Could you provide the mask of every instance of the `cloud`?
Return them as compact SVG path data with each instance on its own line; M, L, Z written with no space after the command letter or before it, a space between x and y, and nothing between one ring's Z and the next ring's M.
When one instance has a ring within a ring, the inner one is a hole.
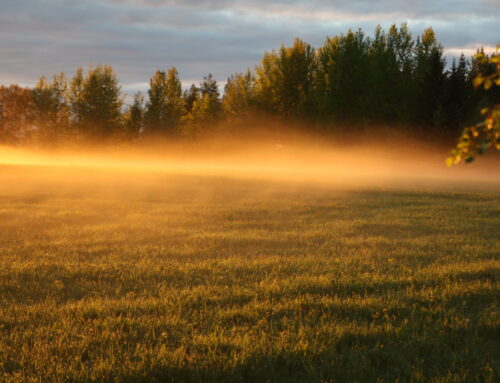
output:
M298 36L316 46L321 45L326 37L361 27L370 34L378 23L386 28L393 23L408 22L415 35L431 24L450 56L464 50L469 54L476 46L495 46L497 42L498 17L500 6L496 0L467 1L463 0L422 1L382 0L377 1L285 0L270 1L260 0L89 0L77 2L70 0L2 0L0 7L0 83L17 83L32 85L40 75L64 71L71 75L78 66L103 63L114 65L126 91L132 91L135 83L144 85L155 70L176 66L185 82L198 81L210 71L221 82L230 74L254 66L265 51L290 43Z
M270 1L260 0L133 0L106 0L112 3L134 5L141 7L153 7L158 8L170 6L174 6L206 11L221 10L229 10L237 12L256 13L270 15L275 14L281 17L292 14L295 18L307 18L311 15L318 15L322 18L326 15L335 17L349 17L353 19L361 19L374 18L378 16L392 14L402 16L406 18L441 18L454 19L461 16L478 16L493 15L500 10L497 0L477 0L472 2L468 0L441 0L437 2L433 0L422 0L415 2L404 0L314 0L310 1L298 0L276 0Z

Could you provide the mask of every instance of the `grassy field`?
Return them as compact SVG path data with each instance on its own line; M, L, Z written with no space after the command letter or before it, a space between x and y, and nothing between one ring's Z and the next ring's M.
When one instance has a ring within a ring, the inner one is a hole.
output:
M500 322L498 285L500 266L500 190L451 185L443 182L415 183L412 187L358 186L241 179L227 177L150 174L10 166L0 167L0 382L494 382L500 379Z

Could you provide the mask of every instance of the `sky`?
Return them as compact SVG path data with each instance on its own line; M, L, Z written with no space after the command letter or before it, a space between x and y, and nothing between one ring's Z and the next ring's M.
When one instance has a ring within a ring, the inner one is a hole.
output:
M70 77L78 66L105 64L112 65L118 74L124 92L131 93L147 89L149 79L156 70L176 66L184 85L198 83L209 71L222 84L230 74L252 68L259 62L264 52L290 44L296 36L317 47L323 44L326 37L361 28L370 35L379 23L385 30L393 23L407 22L414 35L419 35L427 26L432 26L449 59L460 54L472 55L480 45L491 51L500 40L500 0L304 0L71 0L0 0L0 84L15 83L32 87L42 74L48 76L63 71Z

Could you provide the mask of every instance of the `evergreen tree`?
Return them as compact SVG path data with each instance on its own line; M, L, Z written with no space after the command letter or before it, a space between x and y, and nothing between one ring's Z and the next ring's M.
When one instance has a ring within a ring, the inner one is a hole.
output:
M134 97L134 103L129 107L125 117L126 132L127 136L133 139L139 138L143 131L144 126L144 98L141 92L137 92Z
M145 116L145 125L146 129L149 133L162 132L166 129L166 110L165 106L166 102L167 87L166 82L166 72L158 70L150 80L150 87L148 91L148 101L146 105Z
M397 122L409 123L415 121L415 111L414 107L416 103L416 86L414 74L416 64L415 61L415 42L407 24L403 22L398 30L395 24L391 26L387 35L389 49L395 53L399 74L397 82L392 84L394 86L393 93L395 100L395 104L396 109L394 115Z
M379 25L375 31L374 39L369 41L369 46L367 54L368 64L366 98L366 104L364 116L374 120L387 122L396 120L398 103L399 99L397 90L401 77L397 61L397 55L392 35L387 36Z
M199 96L200 89L194 84L192 84L190 88L183 93L184 102L185 108L185 114L187 114L191 112L195 101Z
M427 28L417 40L416 47L416 59L415 76L416 80L417 96L415 108L417 112L417 121L426 131L428 135L438 133L445 119L443 106L444 102L445 76L445 60L443 56L443 49L436 39L435 34L432 28Z
M207 74L209 75L204 77L203 81L200 85L200 98L194 101L193 110L194 119L206 124L215 122L218 117L220 117L221 109L221 101L217 81L213 78L212 74Z
M210 73L209 75L204 77L203 81L200 85L200 91L196 95L191 111L184 119L187 125L189 125L188 129L190 134L195 136L199 134L201 128L217 122L221 115L222 110L217 81L216 81Z
M472 85L469 79L469 72L467 60L463 54L459 58L458 65L454 59L447 78L445 102L444 106L446 119L445 122L447 130L452 136L456 136L460 132L462 125L467 123L467 119L470 113L470 101L472 90Z
M215 100L219 100L220 93L219 95L219 93L217 81L213 78L213 76L210 72L207 76L204 77L199 89L200 89L201 95L203 96L207 95L211 97Z

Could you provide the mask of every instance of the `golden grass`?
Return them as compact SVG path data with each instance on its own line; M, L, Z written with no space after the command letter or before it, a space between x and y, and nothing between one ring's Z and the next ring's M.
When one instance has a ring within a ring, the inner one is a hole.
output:
M0 166L0 382L456 382L493 382L500 378L498 284L500 261L500 193L496 187L484 189L447 182L422 182L404 187L357 186L196 176L12 166Z

